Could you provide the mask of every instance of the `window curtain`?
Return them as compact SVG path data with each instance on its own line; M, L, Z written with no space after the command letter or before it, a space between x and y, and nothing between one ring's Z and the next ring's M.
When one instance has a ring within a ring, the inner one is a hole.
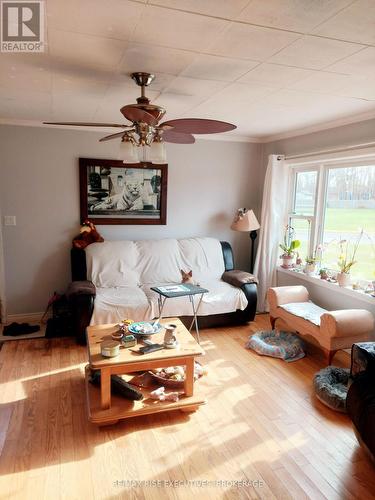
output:
M279 244L282 240L285 221L285 214L288 195L288 169L285 164L284 157L279 155L269 155L268 164L265 179L263 193L259 240L254 270L254 274L258 277L259 282L258 289L258 312L265 312L269 311L268 304L266 298L268 288L276 285L276 268L280 252Z

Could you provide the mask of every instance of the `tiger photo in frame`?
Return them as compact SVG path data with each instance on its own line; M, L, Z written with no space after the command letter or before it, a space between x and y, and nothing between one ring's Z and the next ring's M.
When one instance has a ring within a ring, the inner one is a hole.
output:
M154 164L147 162L125 164L120 160L111 160L79 158L81 222L88 219L96 225L117 224L149 224L166 225L167 193L167 164Z

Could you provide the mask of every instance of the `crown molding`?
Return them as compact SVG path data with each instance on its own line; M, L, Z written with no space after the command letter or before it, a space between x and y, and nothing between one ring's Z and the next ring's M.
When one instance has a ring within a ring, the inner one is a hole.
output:
M320 124L298 129L299 130L293 130L283 133L261 137L261 143L268 143L309 134L343 126L368 120L375 118L375 110L339 119L326 122Z

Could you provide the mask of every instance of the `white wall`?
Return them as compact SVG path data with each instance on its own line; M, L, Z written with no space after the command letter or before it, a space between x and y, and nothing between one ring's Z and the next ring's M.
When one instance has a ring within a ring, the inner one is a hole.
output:
M71 239L79 230L79 208L78 157L117 158L117 142L97 143L102 133L34 127L10 126L0 126L0 208L3 215L14 215L18 218L16 227L3 227L6 288L8 315L43 311L48 299L54 290L63 291L70 280L70 253ZM262 145L249 143L201 140L194 145L168 145L168 202L166 226L98 226L105 239L145 239L171 237L210 236L232 242L238 267L249 269L249 238L247 234L232 232L229 227L236 209L243 206L253 208L259 216L263 182Z

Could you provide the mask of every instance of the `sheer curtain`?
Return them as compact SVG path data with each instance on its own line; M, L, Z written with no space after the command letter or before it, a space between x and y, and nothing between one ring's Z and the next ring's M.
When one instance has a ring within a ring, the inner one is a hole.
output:
M265 179L263 193L259 240L254 270L254 274L258 277L259 282L258 289L258 312L265 312L269 310L266 298L266 294L269 287L276 285L276 267L280 251L278 246L282 239L284 229L285 213L288 195L288 170L285 164L284 157L279 155L269 155L268 164Z

